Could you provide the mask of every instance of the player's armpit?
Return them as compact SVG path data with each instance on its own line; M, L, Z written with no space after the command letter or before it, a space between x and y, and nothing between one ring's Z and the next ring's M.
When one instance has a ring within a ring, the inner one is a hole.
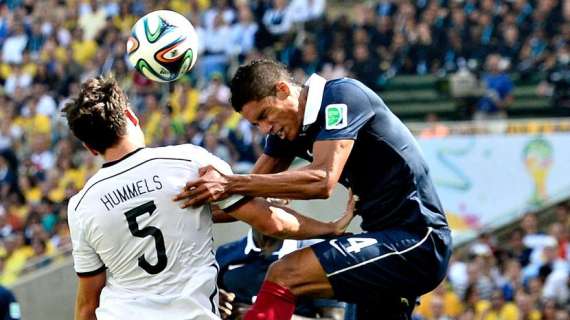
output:
M83 276L79 277L75 308L75 320L96 320L95 311L99 305L100 294L106 282L106 272L103 271L93 275Z

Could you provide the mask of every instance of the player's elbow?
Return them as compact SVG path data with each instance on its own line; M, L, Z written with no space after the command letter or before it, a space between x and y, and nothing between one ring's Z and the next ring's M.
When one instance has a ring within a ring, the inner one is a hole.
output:
M255 229L261 233L269 237L282 239L286 238L288 234L286 229L284 225L282 223L278 222L275 222L271 223L266 223L262 225L260 225Z
M320 184L317 195L319 199L326 199L330 198L333 192L335 184L335 181L331 181L327 176L327 178L323 180Z
M294 215L287 211L287 209L282 207L272 206L270 209L271 213L264 221L258 231L270 237L284 239L289 238L293 238L297 235L301 228L301 224L298 218Z
M315 182L317 182L313 184L312 198L321 199L328 199L332 194L334 187L336 183L325 170L319 170L315 175Z

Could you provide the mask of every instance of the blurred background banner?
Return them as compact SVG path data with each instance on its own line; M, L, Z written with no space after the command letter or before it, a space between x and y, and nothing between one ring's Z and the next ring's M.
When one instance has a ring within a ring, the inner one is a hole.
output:
M453 135L442 138L420 138L419 142L423 150L444 207L455 234L456 239L460 242L474 236L482 229L495 228L513 221L526 211L539 209L545 205L570 196L570 180L568 174L570 167L570 133L526 134L505 135L499 134Z

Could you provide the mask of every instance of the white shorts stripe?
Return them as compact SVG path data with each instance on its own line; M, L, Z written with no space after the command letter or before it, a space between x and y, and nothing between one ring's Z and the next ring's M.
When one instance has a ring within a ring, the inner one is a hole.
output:
M327 278L343 272L374 262L385 258L394 255L400 255L408 252L418 247L424 243L427 239L433 230L433 228L429 227L428 226L428 230L426 234L422 240L412 246L401 251L396 251L384 254L380 256L371 259L346 268L335 271L329 274L327 274Z

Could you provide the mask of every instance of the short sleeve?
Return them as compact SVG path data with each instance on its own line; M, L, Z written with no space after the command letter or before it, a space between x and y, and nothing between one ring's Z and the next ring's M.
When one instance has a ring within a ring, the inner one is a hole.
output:
M234 174L229 164L223 160L212 154L206 150L200 147L202 153L200 161L200 165L203 166L211 165L224 174L229 175ZM216 205L221 209L225 211L230 211L236 206L250 199L249 197L245 197L241 195L232 195L225 199L218 201L212 203Z
M320 130L315 140L356 140L359 131L374 115L368 95L368 93L354 83L346 82L341 82L331 87L326 95L321 113L317 121L320 121Z
M86 230L78 217L78 213L74 209L71 201L70 200L68 211L68 221L71 237L73 250L72 254L74 262L74 269L79 276L87 276L96 274L105 271L105 266L96 252L89 243L87 235L88 231Z

